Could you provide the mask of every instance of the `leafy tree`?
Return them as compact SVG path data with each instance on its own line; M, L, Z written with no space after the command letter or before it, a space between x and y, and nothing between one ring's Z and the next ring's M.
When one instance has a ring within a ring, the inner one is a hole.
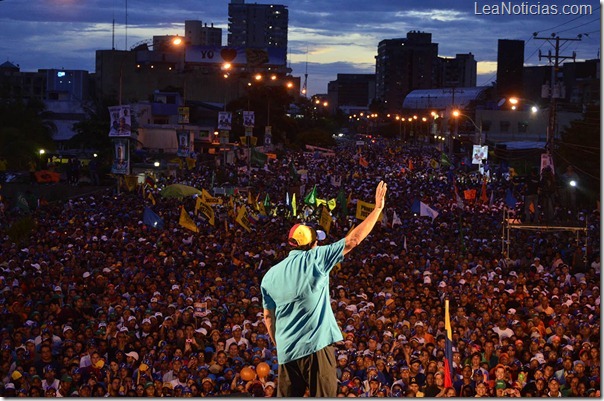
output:
M7 160L10 169L24 169L31 160L37 161L39 157L39 150L43 149L52 151L55 147L53 136L57 130L53 123L44 119L45 106L41 101L31 100L24 102L20 100L0 101L0 151Z

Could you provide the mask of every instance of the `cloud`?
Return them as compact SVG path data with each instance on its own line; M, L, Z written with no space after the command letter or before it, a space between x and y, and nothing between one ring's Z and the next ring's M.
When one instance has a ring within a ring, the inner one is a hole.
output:
M553 49L549 43L532 39L533 31L545 37L556 31L565 37L575 37L580 33L587 33L580 42L572 42L563 49L566 53L576 51L578 59L597 58L600 46L600 25L599 4L594 0L581 0L582 4L593 5L593 15L576 16L510 15L491 16L474 14L474 1L460 0L333 0L326 2L311 0L245 0L268 4L285 4L289 9L288 57L295 76L303 76L308 59L309 73L309 93L326 92L327 82L336 78L337 73L374 73L378 42L382 40L405 37L408 31L416 30L431 33L433 42L439 45L439 55L453 57L458 53L472 53L478 62L479 78L492 76L497 58L497 39L525 39L525 59L527 64L544 65L546 61L538 59L539 50L546 52ZM229 0L180 0L176 3L144 0L128 0L128 19L127 42L125 24L126 13L124 0L0 0L0 58L20 65L23 71L57 67L94 71L96 49L110 49L113 42L118 50L129 48L139 41L151 39L153 35L184 34L184 20L200 20L223 30L223 42L226 46Z

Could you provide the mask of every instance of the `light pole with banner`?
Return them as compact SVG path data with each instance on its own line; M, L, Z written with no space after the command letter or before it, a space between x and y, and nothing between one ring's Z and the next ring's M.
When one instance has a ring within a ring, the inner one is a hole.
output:
M484 161L488 159L488 146L482 144L482 138L483 132L482 121L481 119L478 126L472 118L467 115L462 113L458 110L454 110L452 114L455 118L459 118L461 116L465 117L469 121L470 121L477 131L478 135L478 144L473 144L472 155L472 164L478 164L480 173L484 175L485 174L483 165Z

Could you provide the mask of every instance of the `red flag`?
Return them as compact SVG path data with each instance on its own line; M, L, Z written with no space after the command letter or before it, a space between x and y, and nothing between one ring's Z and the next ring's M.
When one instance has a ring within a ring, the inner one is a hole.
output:
M474 200L476 197L476 190L474 189L467 189L469 190L464 190L464 199L469 200Z
M480 199L483 203L487 203L488 202L487 189L486 184L486 180L483 180L481 191Z
M359 159L359 164L364 167L368 167L368 163L365 158L361 155Z

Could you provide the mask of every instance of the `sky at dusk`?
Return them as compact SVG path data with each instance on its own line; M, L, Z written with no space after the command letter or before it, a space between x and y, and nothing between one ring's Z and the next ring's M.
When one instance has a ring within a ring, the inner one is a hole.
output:
M554 33L563 38L576 38L581 35L581 41L567 42L562 48L562 55L576 54L577 60L599 58L601 29L601 9L598 1L586 0L513 1L427 0L292 0L270 1L258 0L260 4L284 4L289 9L288 62L293 71L292 75L302 77L308 72L308 94L326 93L328 81L335 80L338 73L374 73L378 42L384 39L404 38L410 30L432 33L432 42L437 43L439 56L453 57L458 53L473 53L478 63L478 85L487 85L496 79L497 39L525 39L525 65L547 65L547 59L539 59L539 50L544 55L554 48L547 41L533 39L533 33L537 32L539 37L550 37ZM111 49L113 36L117 50L128 49L138 42L149 39L154 35L184 35L184 20L198 20L222 28L224 46L228 30L228 0L4 0L0 0L0 64L6 61L19 65L22 71L53 68L80 69L95 72L95 50ZM112 23L115 19L115 36L112 35Z

